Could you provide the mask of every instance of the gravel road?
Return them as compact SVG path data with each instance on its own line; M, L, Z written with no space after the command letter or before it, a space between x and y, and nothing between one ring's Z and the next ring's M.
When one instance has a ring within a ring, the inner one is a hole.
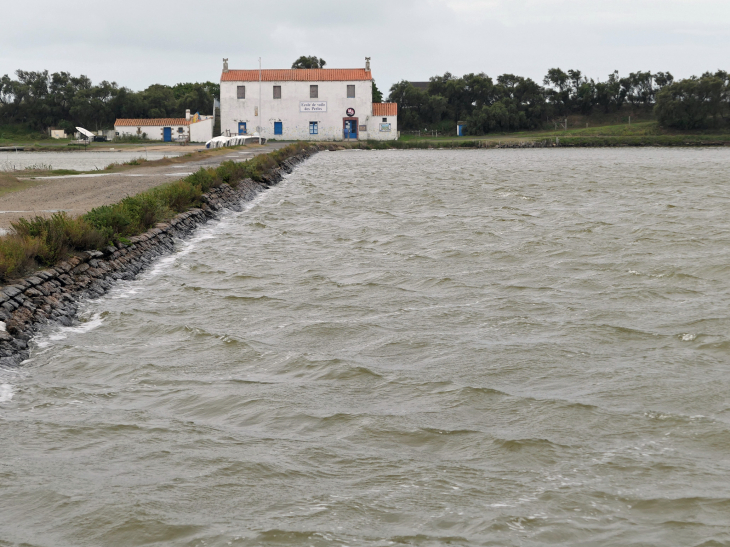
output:
M57 211L65 211L72 215L82 214L95 207L115 203L128 196L133 195L168 182L177 180L203 167L214 167L227 160L242 161L263 153L267 153L287 145L284 143L269 143L262 146L255 146L232 149L229 154L206 157L192 161L165 166L143 166L119 173L60 176L39 178L34 180L34 185L25 189L0 196L0 229L7 230L11 227L11 223L19 218L51 214Z

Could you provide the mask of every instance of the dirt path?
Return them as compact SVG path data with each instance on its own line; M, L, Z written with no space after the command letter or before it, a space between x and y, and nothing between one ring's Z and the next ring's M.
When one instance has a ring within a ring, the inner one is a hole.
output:
M119 173L59 176L39 178L33 181L33 186L0 196L0 229L5 230L11 228L11 223L19 218L50 214L57 211L65 211L72 215L82 214L95 207L115 203L124 198L163 184L177 180L203 167L214 167L227 160L242 161L263 153L267 153L287 145L284 143L272 143L261 146L236 148L223 155L210 156L188 162L164 166L142 166Z

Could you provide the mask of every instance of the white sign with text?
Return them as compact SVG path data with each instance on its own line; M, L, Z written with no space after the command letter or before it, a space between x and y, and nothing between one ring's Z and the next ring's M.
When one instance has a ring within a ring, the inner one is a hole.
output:
M327 112L327 101L312 101L304 102L303 100L300 104L300 112Z

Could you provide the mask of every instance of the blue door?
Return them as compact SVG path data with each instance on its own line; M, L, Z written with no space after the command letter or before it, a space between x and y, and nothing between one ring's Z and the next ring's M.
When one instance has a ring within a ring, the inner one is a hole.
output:
M274 122L274 134L277 135L282 135L283 133L283 126L282 122Z
M358 129L358 120L344 120L344 128L343 135L346 140L353 139L357 139L358 133L357 135Z
M171 142L172 140L172 131L171 127L164 127L163 130L163 138L164 142Z
M239 122L238 125L238 133L239 135L243 135L247 134L247 131L246 122Z
M457 135L460 136L464 136L464 132L465 126L463 125L458 125L457 128Z

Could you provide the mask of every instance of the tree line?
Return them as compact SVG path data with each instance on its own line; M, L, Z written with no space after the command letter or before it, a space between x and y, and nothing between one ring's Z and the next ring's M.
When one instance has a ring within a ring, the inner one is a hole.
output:
M614 113L627 106L647 112L653 109L661 125L683 129L694 129L726 126L730 120L730 83L727 72L708 73L676 82L670 72L636 72L622 78L616 70L603 81L590 79L577 70L564 71L558 68L548 70L541 85L531 79L509 74L500 75L495 81L484 73L456 77L450 73L430 78L426 90L405 80L392 85L388 100L399 104L399 130L435 129L445 133L454 132L456 122L465 122L467 133L475 135L552 127L551 122L573 114Z
M182 117L186 109L203 114L211 114L213 109L213 99L219 97L220 85L212 82L196 83L181 83L171 86L156 84L137 92L113 82L103 81L95 85L86 75L74 76L67 72L29 71L17 70L14 79L5 74L0 81L0 125L21 125L33 130L44 131L49 127L56 127L72 133L78 125L92 130L111 128L117 118L147 118Z
M483 73L472 73L458 78L450 73L430 78L426 90L404 80L392 85L388 100L399 105L398 123L401 130L435 129L443 133L454 133L456 122L465 121L467 133L476 135L553 127L554 122L571 114L616 113L628 106L646 112L654 112L660 125L681 129L723 128L730 124L730 76L724 70L676 81L670 72L636 72L622 78L616 70L603 81L585 77L581 71L553 68L548 71L541 84L529 78L508 74L499 75L495 80ZM72 132L79 125L93 130L111 128L116 118L149 118L182 117L186 109L203 114L212 114L213 100L220 96L220 84L211 82L197 83L180 83L173 86L154 84L139 92L106 80L94 85L86 75L74 76L67 72L29 71L17 70L14 79L5 74L0 80L0 125L19 125L41 132L52 126ZM323 67L327 62L314 56L302 56L293 64L295 68ZM373 100L380 103L382 95L373 81Z

